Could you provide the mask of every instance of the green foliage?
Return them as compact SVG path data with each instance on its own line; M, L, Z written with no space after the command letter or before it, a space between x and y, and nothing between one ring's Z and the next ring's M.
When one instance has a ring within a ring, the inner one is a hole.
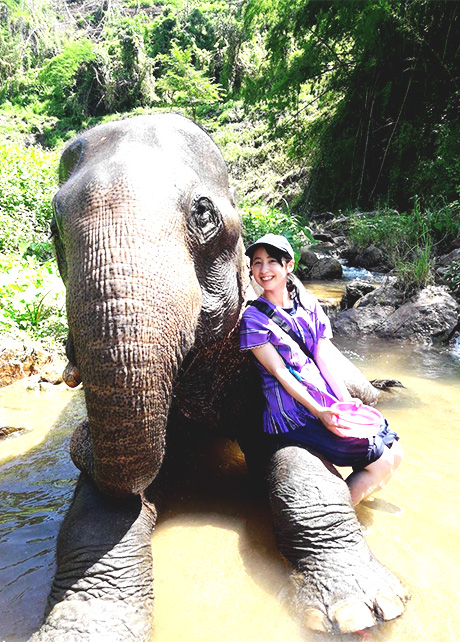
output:
M460 262L454 260L449 267L444 275L444 279L447 284L455 297L460 298Z
M363 215L354 213L350 215L349 228L350 241L358 248L363 249L372 244L383 247L390 253L401 246L412 247L419 245L425 246L427 241L434 247L443 249L452 241L460 236L460 204L455 202L436 209L428 209L423 212L417 199L413 211L409 213L399 213L393 210L383 209L371 214Z
M54 11L55 4L51 4L49 0L3 0L0 7L0 98L22 97L18 92L19 82L29 70L40 67L47 58L56 54L62 46L64 31L59 27L60 19L58 12Z
M138 107L150 104L155 99L153 73L154 61L146 55L144 39L145 26L142 18L137 19L126 18L117 21L107 32L109 35L113 29L113 35L108 50L107 79L106 83L108 95L106 113L117 110L128 111Z
M219 101L222 92L222 88L208 79L203 71L196 69L192 62L192 57L194 52L192 48L181 50L176 43L172 43L171 50L168 56L161 54L160 58L164 64L165 72L162 78L157 81L156 87L161 97L166 103L190 109L194 118L196 117L197 106L208 105Z
M296 264L300 256L300 250L308 240L308 244L315 242L309 230L303 226L300 220L294 215L289 212L273 207L264 205L252 205L244 204L240 207L243 223L243 234L246 246L254 242L259 238L267 233L282 234L289 240L294 250L296 262Z
M6 144L0 147L0 252L9 252L14 251L24 253L29 248L36 248L38 255L50 254L50 246L47 239L51 217L51 200L56 188L57 153L53 152L46 152L37 147L24 148L16 145Z
M86 39L67 43L63 51L46 62L38 74L38 81L42 87L42 96L46 99L48 112L60 117L76 115L82 108L79 101L75 101L76 77L80 68L89 66L96 59L96 51L92 42ZM75 115L75 106L78 110Z
M329 1L281 0L275 4L262 0L249 0L246 10L246 20L255 32L264 32L269 59L247 85L247 95L269 106L274 123L278 125L289 115L293 153L310 153L313 167L308 196L310 204L317 208L372 206L383 200L407 209L415 192L419 194L425 206L440 196L447 201L459 199L459 154L455 151L460 132L457 115L460 107L458 84L460 17L458 3L449 2L370 0ZM319 124L310 133L311 144L305 147L305 123L309 118L313 101L324 108L318 112ZM273 128L274 133L285 136L286 128Z
M432 256L432 249L431 245L428 241L425 246L412 248L411 252L397 258L395 262L395 270L399 288L408 296L425 287L433 282L433 272L434 260Z
M422 211L417 200L412 212L400 214L392 210L382 210L371 215L350 215L349 232L350 241L357 247L361 249L373 244L383 249L386 255L394 266L397 277L404 290L424 287L433 280L434 249L446 248L449 243L460 235L459 203L455 203L436 209Z
M0 259L0 332L16 333L23 332L38 339L42 339L51 337L56 341L61 341L65 339L67 332L67 327L65 313L65 292L54 261L48 261L41 264L35 257L29 257L25 260L9 255L2 255Z
M142 3L124 1L114 6L110 2L99 5L64 4L63 0L53 0L53 11L46 0L5 0L0 6L0 15L6 19L0 30L0 79L0 103L7 100L24 108L32 108L58 120L54 133L47 127L41 140L49 145L67 139L66 130L73 132L93 123L91 119L159 104L179 106L196 116L199 109L220 101L222 93L221 77L227 89L240 83L239 50L245 38L240 12L240 3L230 3L224 0L187 2L181 0L164 2L162 8L148 1ZM159 97L156 93L155 80L159 80Z

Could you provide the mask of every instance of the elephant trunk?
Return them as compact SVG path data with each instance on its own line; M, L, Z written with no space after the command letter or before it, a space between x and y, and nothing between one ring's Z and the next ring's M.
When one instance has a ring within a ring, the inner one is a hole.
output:
M123 495L142 492L157 475L164 453L165 431L175 375L184 357L193 344L201 306L201 291L183 235L170 233L172 227L181 225L179 215L165 218L161 224L147 226L138 212L129 217L130 225L121 225L112 206L104 214L110 219L104 222L99 215L97 227L90 218L81 218L73 230L75 242L70 235L67 247L67 307L70 331L74 341L76 358L85 393L91 444L81 442L77 451L72 453L75 464L91 475L100 489L110 494Z

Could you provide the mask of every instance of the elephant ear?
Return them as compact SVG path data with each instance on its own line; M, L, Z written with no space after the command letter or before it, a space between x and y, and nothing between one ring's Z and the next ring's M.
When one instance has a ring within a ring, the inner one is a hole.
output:
M189 221L189 227L194 237L198 239L201 244L207 244L217 236L223 230L223 223L221 214L210 198L203 196L198 196L192 201L191 214Z

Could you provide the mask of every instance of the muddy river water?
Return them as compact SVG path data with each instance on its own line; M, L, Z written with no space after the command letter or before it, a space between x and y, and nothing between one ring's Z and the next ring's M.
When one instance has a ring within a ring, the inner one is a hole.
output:
M406 457L392 482L373 500L358 506L358 515L372 550L382 562L396 572L412 596L405 613L399 620L374 628L367 639L383 642L453 642L459 639L460 617L460 539L460 356L448 350L370 340L336 342L369 378L398 378L406 387L387 396L378 406L400 434ZM155 642L259 642L304 642L333 639L305 632L289 610L288 570L274 547L268 512L246 493L245 469L236 446L222 439L202 460L211 462L198 493L190 487L172 496L152 538L155 569ZM0 425L24 426L27 430L0 442L0 641L23 641L38 628L54 570L54 550L57 532L70 501L77 473L68 456L70 433L85 413L81 390L27 391L22 382L0 390ZM335 636L334 640L362 639L358 636Z

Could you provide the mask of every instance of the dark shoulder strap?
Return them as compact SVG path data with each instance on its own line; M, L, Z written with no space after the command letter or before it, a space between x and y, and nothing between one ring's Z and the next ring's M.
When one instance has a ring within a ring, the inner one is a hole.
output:
M313 355L304 342L291 327L276 311L276 310L263 301L257 300L248 302L248 305L251 305L255 307L264 314L283 330L299 347L310 359L314 361L314 357Z

